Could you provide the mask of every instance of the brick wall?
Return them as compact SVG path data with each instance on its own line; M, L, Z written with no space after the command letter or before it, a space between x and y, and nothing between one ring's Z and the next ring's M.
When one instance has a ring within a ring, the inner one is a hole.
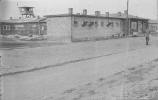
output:
M109 19L109 22L107 18L97 18L81 17L73 17L72 20L72 35L73 41L79 40L94 39L101 38L99 39L104 38L105 38L114 34L123 33L122 28L121 20L119 19ZM108 27L108 22L111 23Z

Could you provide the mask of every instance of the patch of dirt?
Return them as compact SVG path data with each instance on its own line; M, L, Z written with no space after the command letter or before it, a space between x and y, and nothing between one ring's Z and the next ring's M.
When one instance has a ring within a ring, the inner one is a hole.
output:
M67 90L66 90L60 95L54 99L54 98L51 100L158 100L158 60L156 59L149 63L144 64L139 66L133 67L121 72L115 74L109 77L102 77L95 81L96 82L91 82L81 86Z

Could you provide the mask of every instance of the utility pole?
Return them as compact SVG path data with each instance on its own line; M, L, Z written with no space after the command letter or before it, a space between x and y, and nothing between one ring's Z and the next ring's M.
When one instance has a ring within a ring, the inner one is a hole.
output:
M157 13L157 16L156 17L158 21L158 0L156 1L157 11L156 9Z
M129 13L128 15L129 11L129 0L127 0L127 13L126 17L127 23L127 34L126 35L130 34L129 33L129 26L130 28L129 23Z

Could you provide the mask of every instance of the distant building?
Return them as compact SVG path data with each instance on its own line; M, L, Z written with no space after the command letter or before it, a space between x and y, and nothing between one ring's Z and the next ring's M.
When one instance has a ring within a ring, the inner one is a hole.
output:
M22 35L39 35L46 34L46 28L47 30L46 23L46 18L32 18L30 19L16 19L4 20L0 20L0 34L3 35L13 35L17 34Z
M127 18L126 20L127 15L126 11L123 13L119 12L115 14L109 14L109 12L104 13L106 14L101 14L100 11L96 11L95 14L96 15L88 15L86 9L84 9L82 14L76 13L78 14L73 14L73 10L74 9L70 8L68 14L52 15L48 15L44 17L47 17L47 33L52 39L63 40L68 42L75 41L89 40L98 39L104 39L110 36L117 34L122 35L132 35L133 32L139 32L143 33L147 29L148 23L148 19L143 18L131 15L129 15L129 30L130 30L129 34L127 34Z
M0 20L0 34L3 35L13 35L17 34L22 35L39 35L46 34L47 27L46 26L46 18L42 18L38 17L35 16L33 10L34 7L25 6L23 7L19 7L19 10L21 14L21 18L20 16L19 19L15 19L11 17L10 18L9 20Z
M157 32L158 30L158 20L149 20L149 28L151 32Z
M101 12L96 10L94 15L88 15L86 9L84 9L82 14L78 13L77 14L73 14L73 9L71 8L70 7L67 14L53 15L46 15L45 18L35 17L33 10L33 7L19 7L20 13L21 13L21 17L19 19L15 19L11 17L10 18L9 20L0 20L0 34L3 35L10 35L15 34L26 35L30 35L34 34L39 35L48 35L50 39L60 41L72 42L74 41L93 40L97 40L104 39L115 36L115 35L119 36L132 35L134 31L135 32L144 33L146 30L148 26L148 19L143 18L131 15L128 16L128 24L127 21L127 10L123 13L119 12L115 14L109 14L109 12L105 12L105 14L101 14ZM127 30L128 27L128 32Z

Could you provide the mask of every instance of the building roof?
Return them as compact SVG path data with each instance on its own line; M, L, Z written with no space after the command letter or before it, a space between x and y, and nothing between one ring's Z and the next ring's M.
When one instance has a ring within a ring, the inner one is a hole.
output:
M111 17L120 18L126 19L127 17L128 16L124 13L119 13L121 14L116 13L108 15ZM149 20L146 18L144 18L136 16L129 14L128 17L130 19L138 19Z
M158 20L149 20L149 23L154 24L158 24Z
M100 16L92 15L85 15L79 14L81 15L77 14L71 14L73 15L69 14L60 14L58 15L47 15L44 17L49 17L47 18L54 17L68 17L72 16L83 17L90 17L103 18L108 18L105 14L101 14ZM121 19L126 19L126 17L127 19L126 14L122 13L121 14L115 13L113 14L109 14L109 18ZM145 20L149 20L146 18L144 18L132 15L129 14L128 18L131 19L136 19Z
M22 6L20 7L17 8L33 8L35 7L27 6Z
M0 20L1 23L35 23L40 21L41 22L46 22L46 18L29 18L25 19L21 18L23 19L14 19L4 20Z

